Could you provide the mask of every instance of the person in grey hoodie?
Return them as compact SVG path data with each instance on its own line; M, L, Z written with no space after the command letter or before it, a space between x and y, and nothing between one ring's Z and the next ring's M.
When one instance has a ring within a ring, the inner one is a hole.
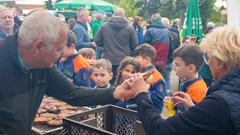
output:
M137 37L134 28L130 25L126 19L124 19L125 15L125 11L121 8L117 8L112 18L107 22L101 26L97 32L95 39L95 43L100 47L103 47L103 58L106 59L110 60L112 64L113 74L113 78L111 82L111 84L113 84L115 80L117 71L117 69L121 61L127 56L131 56L134 49L138 44Z

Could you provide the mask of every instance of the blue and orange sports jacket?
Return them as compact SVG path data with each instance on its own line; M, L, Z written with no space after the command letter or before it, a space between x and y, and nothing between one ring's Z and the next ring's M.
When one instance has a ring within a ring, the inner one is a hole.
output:
M152 78L149 82L150 84L150 88L148 93L149 97L153 103L155 108L157 112L162 112L163 105L163 101L165 97L166 93L165 86L165 81L161 73L159 72L155 69L153 73L152 74L153 77ZM120 101L116 104L119 106L130 109L135 110L137 110L137 105L135 99L129 99L131 100L124 101ZM153 68L155 68L154 65L151 65L146 68L142 70L143 73L148 71L152 69Z
M94 87L94 83L92 79L93 76L92 73L93 72L90 65L86 60L84 57L79 54L75 54L71 56L68 59L63 62L59 62L57 66L68 78L72 79L74 84L79 86Z
M182 82L180 88L181 91L185 92L190 95L191 99L195 102L199 102L206 96L207 90L207 86L206 84L200 75L199 76L199 77L193 80L189 81Z

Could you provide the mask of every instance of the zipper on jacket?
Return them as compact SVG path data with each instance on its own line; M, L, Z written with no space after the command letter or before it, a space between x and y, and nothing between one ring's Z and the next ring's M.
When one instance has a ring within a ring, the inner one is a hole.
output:
M33 102L32 98L33 100L32 94L29 93L33 91L32 90L33 84L32 86L33 80L33 74L30 70L29 75L29 82L28 97L28 101L29 105L28 108L29 106L28 111L28 119L29 123L28 127L29 127L31 133L32 126L31 128L32 123L31 119L32 115L32 110Z

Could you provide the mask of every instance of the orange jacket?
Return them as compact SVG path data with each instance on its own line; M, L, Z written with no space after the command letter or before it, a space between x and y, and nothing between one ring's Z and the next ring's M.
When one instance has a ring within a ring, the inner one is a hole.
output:
M186 93L189 94L193 101L198 102L199 102L206 96L207 90L207 86L204 81L203 79L200 79L196 81L190 85L187 89Z
M153 85L155 84L160 80L164 81L164 79L162 75L159 71L156 70L158 69L154 69L154 72L152 73L152 77L149 82L152 86Z

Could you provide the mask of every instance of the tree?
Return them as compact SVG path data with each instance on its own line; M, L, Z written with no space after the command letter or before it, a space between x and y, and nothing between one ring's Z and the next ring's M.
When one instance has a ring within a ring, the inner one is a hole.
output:
M151 16L153 14L160 11L160 0L149 0L147 6L148 11Z
M214 9L211 14L210 19L210 21L217 22L221 22L222 21L221 18L221 10L215 9L217 10Z
M185 0L177 0L175 1L176 9L175 7L176 15L175 16L179 18L183 21L185 16L184 15L186 11L186 4Z
M202 20L203 28L204 32L206 30L207 22L208 22L211 15L213 11L214 3L215 5L216 0L200 0L200 9Z
M135 7L136 5L140 0L121 0L120 2L119 0L118 6L124 9L125 9L126 18L127 17L131 17L129 16L133 17L139 14L140 10L140 8L137 8Z
M161 16L168 17L169 19L173 19L174 15L175 17L174 13L175 5L174 4L174 0L162 0L161 2L161 6L160 10Z

